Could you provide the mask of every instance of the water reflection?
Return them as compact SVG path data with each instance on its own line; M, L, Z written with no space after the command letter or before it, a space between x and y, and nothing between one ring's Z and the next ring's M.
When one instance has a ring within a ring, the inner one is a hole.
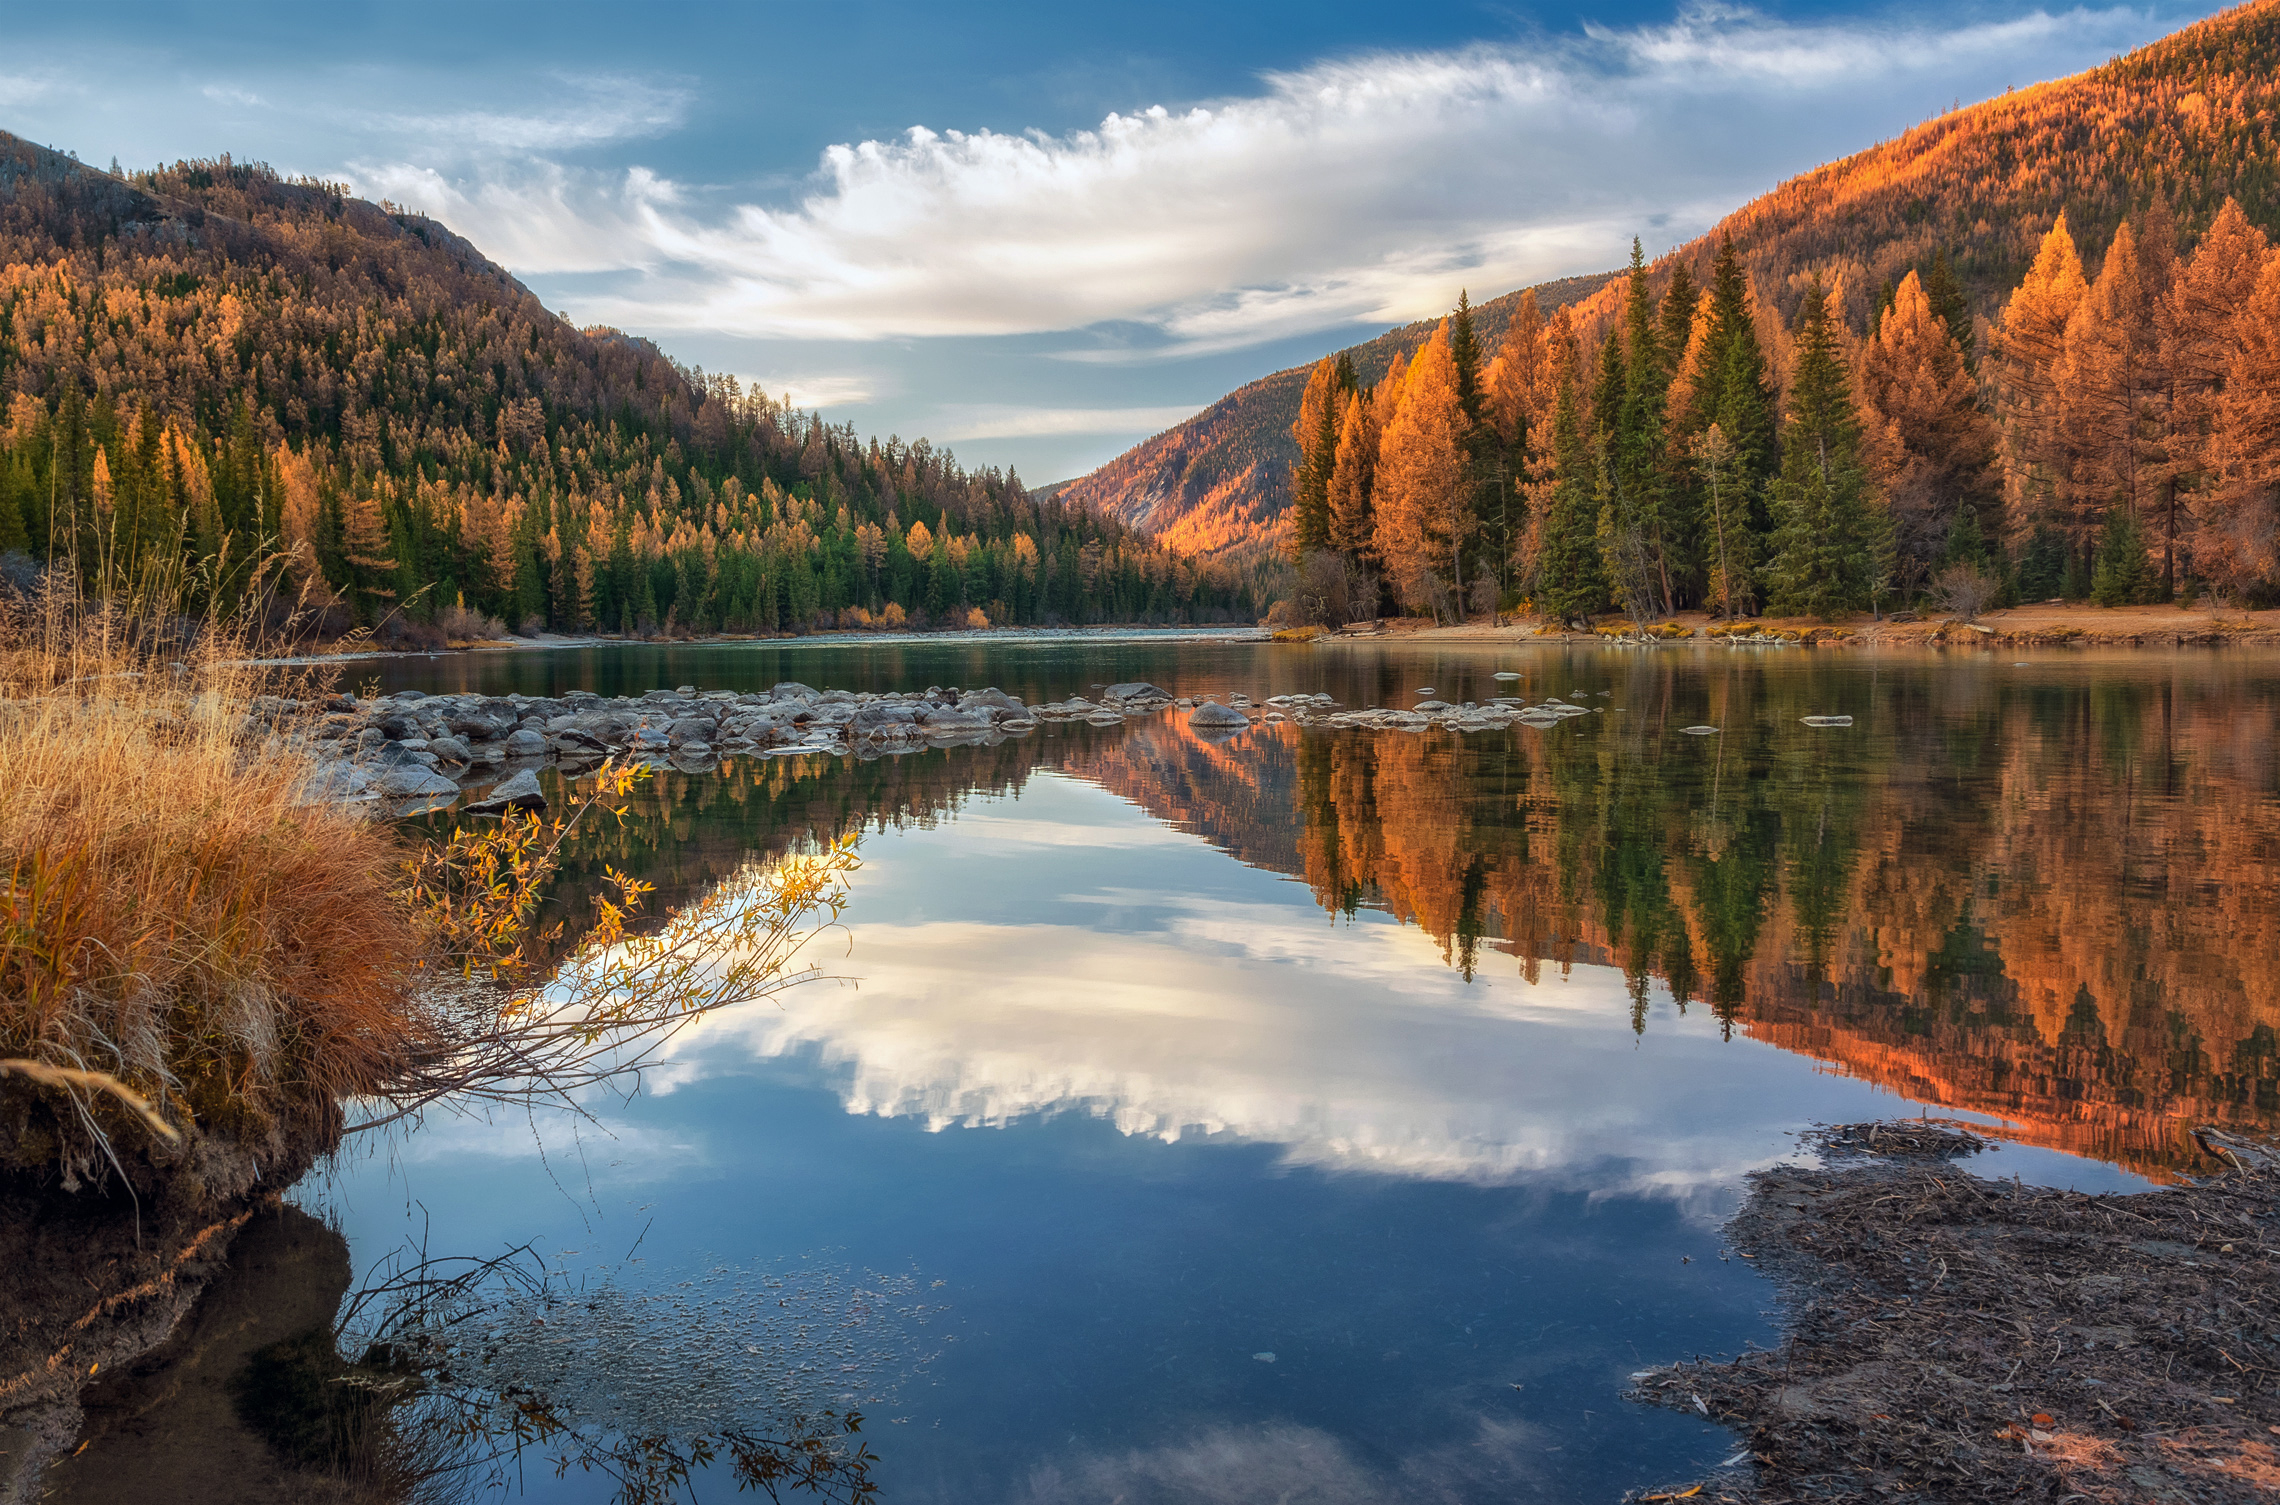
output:
M582 1496L633 1505L684 1499L694 1478L777 1499L793 1495L849 1505L875 1495L861 1415L925 1368L925 1326L936 1313L913 1277L858 1274L814 1258L763 1272L715 1266L661 1287L572 1280L526 1245L492 1257L437 1257L407 1249L382 1260L351 1290L349 1245L338 1230L292 1206L268 1209L242 1232L227 1265L165 1346L86 1393L86 1446L51 1473L44 1498L68 1503L160 1498L181 1505L325 1501L349 1505L449 1505L522 1493L530 1479L579 1478Z
M2161 1174L2191 1163L2181 1121L2266 1122L2279 1114L2280 780L2269 730L2280 715L2280 665L2245 656L2048 664L1669 655L1570 659L1534 666L1535 692L1589 696L1606 714L1497 735L1334 733L1275 724L1209 743L1168 715L1117 728L1058 727L1018 741L875 760L780 759L661 779L642 818L599 834L581 858L661 883L661 902L703 887L757 851L855 827L921 828L992 797L1033 792L1041 769L1095 784L1252 866L1302 879L1331 917L1382 910L1432 938L1453 980L1417 957L1372 987L1437 993L1478 1009L1460 985L1487 967L1568 980L1583 1008L1621 1008L1643 1029L1654 996L1710 1009L1726 1028L1828 1061L1920 1101L2013 1119L2026 1139ZM1060 1102L1092 1102L1139 1131L1239 1125L1314 1158L1382 1154L1445 1167L1455 1135L1346 1120L1295 1128L1279 1088L1205 1087L1162 1071L1105 1076L1090 1063L1146 1060L1145 1035L1198 1071L1205 1056L1165 1023L1179 1007L1099 1008L1147 977L1151 999L1229 1000L1223 976L1201 962L1212 915L1136 883L1131 903L1161 941L1102 945L1091 914L1063 933L925 933L900 922L866 934L863 971L881 996L935 999L898 1022L809 1010L762 1030L766 1052L809 1042L859 1066L849 1102L867 1109L990 1121ZM1041 897L1114 877L1136 837L1079 820L1073 838L1099 859L1038 880L1036 811L1025 808L1022 857L990 880ZM1359 975L1332 930L1292 935L1256 917L1220 911L1216 924L1324 974ZM1023 1062L978 1045L987 1081L944 1040L948 996L1036 1043ZM1212 1039L1283 1041L1306 1004L1287 1019L1217 1020ZM1375 663L1345 686L1313 668L1352 704L1413 673ZM1522 1134L1467 1162L1530 1164ZM1234 998L1234 1013L1275 1008L1276 983ZM1072 1000L1057 1022L1022 1000L1039 989ZM1292 671L1262 660L1260 690L1289 687ZM1391 1039L1352 1043L1358 1059L1401 1055ZM1805 728L1802 716L1851 714L1852 728ZM1113 1020L1163 1014L1122 1032Z

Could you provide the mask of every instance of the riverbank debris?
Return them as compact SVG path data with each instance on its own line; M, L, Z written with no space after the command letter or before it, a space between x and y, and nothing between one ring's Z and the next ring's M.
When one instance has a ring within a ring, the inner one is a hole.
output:
M1789 1311L1784 1344L1727 1362L1692 1360L1640 1375L1635 1398L1707 1415L1740 1430L1757 1467L1754 1477L1718 1480L1719 1497L1748 1502L1847 1500L1994 1502L2020 1500L2263 1502L2280 1490L2280 1156L2271 1145L2206 1127L2192 1132L2209 1174L2145 1193L2096 1195L1987 1179L1955 1164L1992 1143L1976 1126L1919 1120L1831 1126L1806 1136L1828 1165L1761 1170L1727 1234L1780 1283Z

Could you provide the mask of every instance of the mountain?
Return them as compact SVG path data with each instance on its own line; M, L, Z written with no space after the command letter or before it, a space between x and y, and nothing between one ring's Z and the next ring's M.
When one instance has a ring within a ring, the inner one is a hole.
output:
M249 555L278 560L333 631L361 625L394 639L495 635L507 625L572 630L769 632L873 623L1253 620L1257 605L1236 571L1186 561L1110 518L1030 495L1010 473L964 469L925 442L883 444L672 361L646 340L568 324L470 244L435 221L225 157L120 177L0 132L0 549L76 566L92 587L169 573L233 605L250 589Z
M2100 255L2123 217L2164 198L2189 244L2230 195L2261 228L2280 224L2280 0L2257 0L2201 22L2094 70L1954 111L1886 142L1791 180L1726 217L1706 235L1656 261L1657 290L1680 259L1702 283L1721 237L1732 236L1762 300L1786 322L1812 278L1840 291L1840 307L1854 328L1864 327L1881 290L1944 252L1979 314L1993 315L2031 262L2040 238L2062 211L2086 257ZM1307 372L1295 367L1255 381L1055 493L1131 524L1184 551L1249 556L1270 546L1280 527L1295 448L1290 436ZM1534 290L1546 312L1571 303L1587 336L1613 317L1620 292L1612 273L1548 283ZM1365 384L1430 336L1435 320L1388 331L1351 351ZM1493 352L1520 294L1511 292L1479 309L1484 349Z

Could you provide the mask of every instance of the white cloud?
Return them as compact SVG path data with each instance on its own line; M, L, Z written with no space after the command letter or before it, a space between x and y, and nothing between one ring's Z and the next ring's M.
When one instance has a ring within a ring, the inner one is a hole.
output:
M818 410L870 402L877 395L878 383L868 376L839 374L807 376L757 376L739 378L745 387L787 400L796 408Z
M613 289L582 299L581 315L648 329L839 339L1030 334L1126 321L1160 331L1156 353L1222 349L1354 322L1397 322L1445 309L1461 284L1488 292L1616 261L1629 234L1655 222L1668 240L1701 229L1743 197L1886 126L1929 113L1921 105L2082 64L2160 29L2142 12L2076 10L1981 24L1835 22L1802 26L1729 7L1694 6L1665 26L1591 30L1581 39L1357 56L1263 77L1257 96L1107 116L1096 128L1059 135L912 129L898 138L832 146L797 202L713 208L707 198L646 174L573 171L529 155L580 139L577 117L454 116L447 129L507 155L450 173L401 163L358 163L355 181L436 213L522 272L621 272ZM615 134L666 127L680 107L671 91L629 89L592 107Z
M940 418L930 426L930 434L942 441L1038 436L1148 434L1171 427L1200 411L1200 404L1112 408L1072 408L1030 407L1006 404L953 404L939 408Z
M456 153L520 153L558 151L660 135L682 124L692 96L686 87L626 76L592 74L555 77L550 83L548 104L525 111L445 110L427 113L379 115L371 123L374 130L394 136L421 138Z

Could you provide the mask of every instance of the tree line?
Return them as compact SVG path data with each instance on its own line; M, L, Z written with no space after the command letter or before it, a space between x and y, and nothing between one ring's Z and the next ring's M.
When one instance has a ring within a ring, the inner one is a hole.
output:
M0 204L0 549L71 566L89 583L172 570L209 598L236 599L267 564L337 630L359 623L398 634L488 630L768 633L830 627L1255 620L1256 581L1229 567L1189 562L1110 519L1030 493L1011 471L966 467L925 441L867 439L726 377L680 368L641 339L568 325L441 226L225 158L116 178L15 145L17 171Z
M1730 618L1765 612L1822 616L1924 603L1959 609L2059 598L2115 605L2211 594L2258 604L2280 599L2280 252L2230 199L2189 249L2161 204L2120 224L2093 278L2060 214L1995 321L1979 321L1944 255L1880 290L1866 331L1845 324L1843 289L1808 280L1792 321L1779 322L1727 237L1703 287L1680 258L1658 280L1635 243L1619 314L1595 340L1567 307L1546 318L1524 297L1493 360L1482 352L1465 299L1413 356L1364 389L1341 358L1313 368L1295 427L1290 548L1300 567L1297 609L1317 620L1370 616L1389 603L1445 618L1525 604L1563 623L1618 609L1642 621L1693 608Z

